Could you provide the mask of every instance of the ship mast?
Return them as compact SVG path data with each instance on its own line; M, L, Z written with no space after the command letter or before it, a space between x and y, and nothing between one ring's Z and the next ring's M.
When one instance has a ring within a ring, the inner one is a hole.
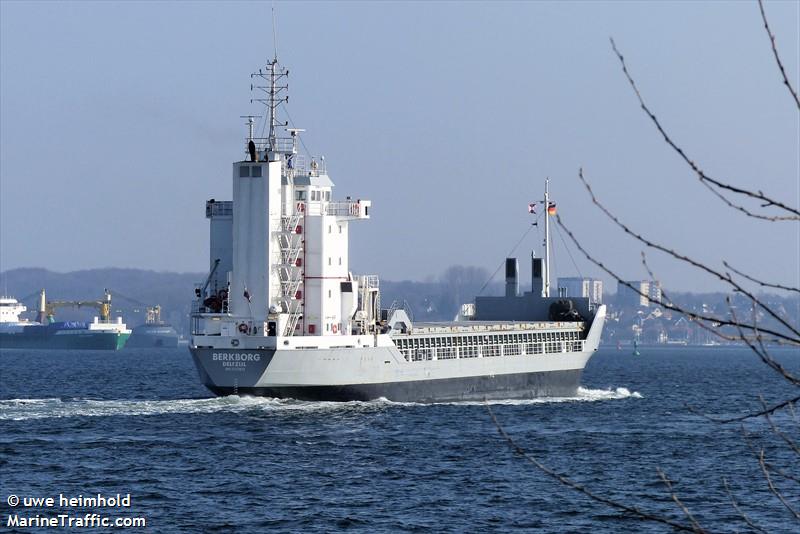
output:
M549 212L550 208L549 187L549 178L547 178L545 183L544 204L544 217L545 221L544 240L544 248L545 264L542 297L547 299L550 295L550 247Z
M272 153L279 152L278 141L276 130L277 126L288 126L288 122L279 123L277 119L277 109L280 104L288 101L288 85L285 81L288 77L290 71L280 65L276 56L266 64L266 73L260 69L257 73L251 74L251 78L258 77L266 81L267 85L261 86L251 85L251 90L258 89L265 93L265 98L257 98L251 99L251 102L260 102L267 108L268 116L269 129L267 141L267 152ZM280 80L284 80L283 84Z

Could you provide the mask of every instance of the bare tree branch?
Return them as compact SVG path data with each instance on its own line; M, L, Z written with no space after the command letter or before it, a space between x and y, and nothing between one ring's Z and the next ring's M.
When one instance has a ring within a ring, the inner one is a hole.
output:
M731 266L728 262L723 260L723 265L728 269L732 271L738 275L748 280L758 284L762 287L770 288L792 292L800 293L800 288L793 287L772 283L765 282L761 280L755 278L742 272Z
M800 402L800 396L795 397L784 401L758 412L753 412L731 418L720 419L703 413L689 405L685 406L693 413L716 423L725 424L736 422L740 422L751 419L767 416L777 411Z
M764 466L773 473L778 475L783 478L794 482L800 485L800 478L786 473L776 466L767 461L765 457L764 462ZM744 442L757 460L759 457L759 451L751 441L750 436L745 429L743 425L740 425L740 431L742 434Z
M593 500L618 510L631 514L640 520L656 522L668 525L677 530L692 532L705 532L701 529L699 530L693 526L687 526L669 519L643 511L634 506L627 505L595 493L574 481L557 473L540 462L515 442L500 424L490 405L486 403L486 407L499 433L516 453L520 455L542 472L564 485L573 489Z
M724 476L722 479L725 490L728 495L733 507L744 521L749 526L754 530L762 533L767 534L765 530L753 523L748 517L740 508L731 491L727 481Z
M800 447L789 437L785 433L781 432L775 424L770 416L770 412L764 414L765 418L769 424L774 434L780 437L796 454L800 456ZM762 396L759 396L762 405L766 410L767 406Z
M566 227L558 214L556 216L557 223L565 230L570 239L587 260L594 264L612 277L617 281L643 297L649 296L641 292L632 285L624 280L617 274L603 263L595 258L584 248L571 231ZM737 326L734 322L723 318L713 317L686 310L669 303L662 303L661 306L665 308L685 315L690 318L719 324L721 326ZM792 345L800 345L800 338L792 337L786 334L769 329L762 329L761 331L767 333ZM749 328L745 324L744 328Z
M795 519L800 520L800 514L792 508L790 504L785 499L781 492L775 487L772 481L764 459L764 451L762 447L759 456L759 464L768 484L770 490L780 501L787 509L791 513L794 515Z
M738 320L735 311L731 305L729 296L726 299L732 319L739 331L741 340L745 342L750 349L758 355L763 362L782 376L786 380L794 385L800 385L800 378L795 377L776 361L770 357L760 340L760 336L756 323L749 327L756 333L756 339L758 339L760 347L756 347L751 340L746 337L742 329L742 325Z
M625 224L607 208L602 204L594 193L592 187L584 177L582 168L580 168L578 176L590 196L593 203L617 226L627 234L648 247L662 252L680 261L688 264L715 277L731 286L737 291L747 296L766 312L800 339L800 331L781 317L769 307L764 305L751 293L742 286L733 280L729 274L720 272L692 258L650 240L632 229Z
M758 0L759 7L766 32L770 40L773 53L777 64L783 78L783 82L791 94L799 110L800 108L800 100L797 93L789 81L785 70L778 53L776 46L776 39L769 26L766 16L762 0Z
M661 469L657 467L656 469L659 476L666 486L670 494L672 499L676 504L684 513L689 520L695 532L702 532L703 530L688 509L678 497L674 491L671 482Z
M800 210L768 197L761 191L752 191L727 184L709 176L692 160L686 154L683 149L678 146L665 131L660 122L646 104L634 80L628 70L623 56L617 48L613 38L610 39L612 48L621 63L622 69L637 97L641 107L655 125L668 145L689 165L704 185L730 207L742 212L751 217L768 221L791 220L800 220ZM761 201L764 207L773 206L790 215L769 216L754 213L740 205L735 204L714 188L715 187Z
M564 229L567 234L578 249L588 260L611 276L617 281L643 297L648 297L623 279L603 263L588 253L575 236L564 224L558 213L555 218L559 226ZM721 326L743 326L723 318L703 315L675 306L669 303L662 303L663 307L683 314L694 319L717 323ZM686 261L713 274L722 280L730 284L735 288L740 287L728 277L692 260L679 255L668 249L653 244L652 248L666 251L673 256ZM770 329L762 329L763 332L794 345L800 345L800 333L795 337ZM773 311L767 308L768 312L793 331L797 332ZM582 168L579 175L593 198L595 198L590 187L583 177ZM638 235L621 225L629 235ZM613 220L617 219L603 207L602 208ZM747 291L742 288L742 292L754 299ZM640 239L644 243L651 246L647 241ZM742 325L747 329L747 325Z
M718 338L726 341L739 342L741 341L740 336L728 335L716 328L711 327L718 321L709 321L713 324L711 325L706 324L706 320L689 317L694 320L696 325ZM669 293L662 288L661 293L662 301L661 305L664 306L664 299L671 306L681 311L679 313L686 315L686 313L681 306L675 305L673 300L669 297ZM657 278L654 273L647 260L646 253L641 250L642 263L648 274L651 280L655 281Z
M790 475L786 473L774 465L766 461L765 460L765 465L772 473L776 474L785 479L790 480L800 485L800 479L796 476Z

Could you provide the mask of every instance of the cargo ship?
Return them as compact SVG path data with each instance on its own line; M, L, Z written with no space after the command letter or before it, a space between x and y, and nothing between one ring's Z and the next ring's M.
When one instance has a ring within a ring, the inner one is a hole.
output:
M347 252L350 224L371 219L372 203L363 199L335 199L325 160L298 153L301 128L286 128L287 136L279 137L277 128L289 125L276 118L277 109L286 102L288 71L274 58L252 76L251 90L264 92L253 100L266 104L265 138L254 137L254 116L247 117L248 132L240 159L232 164L232 201L207 200L204 213L210 222L209 276L196 286L192 309L190 349L202 383L216 395L240 394L309 400L351 401L384 398L394 401L438 402L468 400L576 396L583 368L598 346L607 310L585 299L550 296L549 218L556 211L546 183L544 197L528 207L544 216L545 237L542 257L531 256L531 291L520 293L518 259L506 258L506 290L503 296L477 298L463 305L455 321L444 323L416 323L402 306L381 307L379 277L352 273ZM389 234L399 247L409 247L398 234Z
M111 295L107 291L101 300L93 301L55 301L47 302L44 289L39 294L39 307L36 321L31 321L21 317L28 310L24 304L11 297L0 297L0 349L32 349L55 350L67 349L82 350L118 350L123 348L131 333L119 316L113 322L110 317L111 303ZM96 307L100 313L92 322L74 321L55 321L54 310L59 307Z
M146 314L145 323L137 326L133 328L132 333L126 344L126 348L174 348L178 346L179 337L176 330L172 325L161 320L161 307L158 305L146 308Z

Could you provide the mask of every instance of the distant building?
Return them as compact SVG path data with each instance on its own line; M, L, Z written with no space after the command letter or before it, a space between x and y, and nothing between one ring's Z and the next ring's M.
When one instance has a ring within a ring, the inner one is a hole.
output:
M591 302L598 304L602 304L603 300L603 281L593 279L591 282L591 289L590 294Z
M558 292L559 296L572 297L582 297L589 298L593 304L602 304L603 296L603 281L594 279L578 277L558 277L557 282Z
M648 281L628 281L624 282L620 281L618 285L616 300L617 307L648 307L650 303L650 289L651 283ZM658 302L660 302L660 284L658 287Z
M661 283L657 281L653 282L649 282L649 289L648 294L650 303L657 305L661 304L662 296Z

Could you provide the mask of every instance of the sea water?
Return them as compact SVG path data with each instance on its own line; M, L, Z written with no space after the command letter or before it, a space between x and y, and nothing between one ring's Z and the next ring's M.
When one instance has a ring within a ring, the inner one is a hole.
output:
M143 517L147 527L125 529L132 532L325 532L345 530L365 532L425 531L658 532L671 530L663 524L642 521L594 501L546 475L508 445L491 419L489 408L510 437L534 459L597 494L689 526L690 522L660 477L659 469L671 480L672 490L702 527L712 531L748 531L741 513L769 532L797 532L798 523L770 489L757 459L763 447L767 462L793 477L800 476L799 458L762 418L736 425L711 422L703 414L726 419L760 408L759 394L769 404L798 393L745 348L640 348L641 356L614 349L602 349L588 362L578 394L572 398L436 404L395 403L382 399L369 402L307 402L234 396L215 398L201 385L187 348L92 353L0 350L0 530L30 532L38 529L8 526L9 515ZM45 498L130 495L130 507L110 508L8 505L9 496ZM772 472L771 481L791 505L800 506L800 484ZM790 412L779 412L772 419L790 440L800 441L800 425ZM786 349L774 352L791 371L800 372L799 351Z

